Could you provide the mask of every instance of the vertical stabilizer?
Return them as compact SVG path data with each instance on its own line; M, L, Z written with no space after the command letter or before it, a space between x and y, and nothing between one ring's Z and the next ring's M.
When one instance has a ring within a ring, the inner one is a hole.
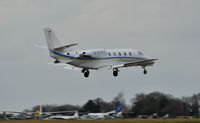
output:
M79 118L79 114L78 111L75 111L74 118L78 119Z
M43 118L43 117L42 104L41 106L40 104L39 109L39 119L42 120Z
M39 112L41 116L42 113L42 105L39 106Z
M57 48L61 46L61 44L56 36L56 35L53 29L49 28L44 28L45 38L46 36L47 43L49 50L55 50L53 49Z
M115 107L115 112L118 113L122 111L120 102L118 102L120 101L116 102Z
M118 118L122 118L123 117L122 112L121 104L118 100L118 102L116 102L115 109L116 117Z

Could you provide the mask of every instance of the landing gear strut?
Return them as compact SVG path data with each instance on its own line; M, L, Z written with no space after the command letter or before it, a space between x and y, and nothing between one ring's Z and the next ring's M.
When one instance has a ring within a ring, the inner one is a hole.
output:
M145 68L143 72L145 74L147 74L147 70Z
M83 68L81 72L84 73L86 73L84 72L88 69Z
M113 75L114 77L118 76L119 69L115 68L113 70Z
M142 72L146 75L147 74L147 70L146 70L145 66L141 67L145 70Z
M84 77L86 78L89 77L89 73L90 73L88 69L84 69L80 72L84 73Z

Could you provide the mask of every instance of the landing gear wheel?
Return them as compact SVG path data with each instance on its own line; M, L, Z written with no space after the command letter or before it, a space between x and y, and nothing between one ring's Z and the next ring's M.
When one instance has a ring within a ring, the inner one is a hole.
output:
M143 72L146 76L147 73L147 70L145 68Z
M83 68L81 72L84 73L85 73L86 69Z
M113 76L116 76L114 77L118 76L118 71L113 71Z
M84 73L84 77L86 78L89 77L89 70L86 70Z
M114 77L118 76L119 69L118 68L114 68L113 71L113 75Z

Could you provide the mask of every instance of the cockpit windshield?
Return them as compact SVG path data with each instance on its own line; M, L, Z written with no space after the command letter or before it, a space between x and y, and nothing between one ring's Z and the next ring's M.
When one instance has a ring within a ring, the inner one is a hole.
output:
M140 51L138 51L139 56L140 55L142 55L144 54Z

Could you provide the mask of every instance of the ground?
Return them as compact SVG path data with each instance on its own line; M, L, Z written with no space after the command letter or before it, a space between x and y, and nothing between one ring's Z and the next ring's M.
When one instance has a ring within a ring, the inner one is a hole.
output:
M128 119L112 120L92 120L88 121L84 120L40 120L42 121L38 120L17 120L19 121L11 120L3 121L3 120L1 121L0 119L0 123L200 123L200 118L198 119L183 118L183 119L178 118L176 119Z

